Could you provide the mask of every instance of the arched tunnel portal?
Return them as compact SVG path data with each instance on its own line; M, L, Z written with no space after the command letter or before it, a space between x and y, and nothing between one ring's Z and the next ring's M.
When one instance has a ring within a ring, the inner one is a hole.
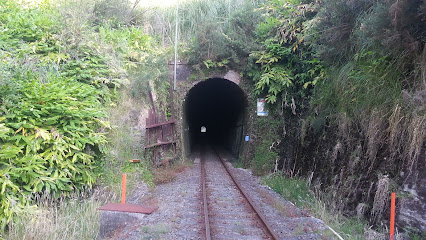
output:
M186 95L183 107L184 146L187 152L192 152L198 145L207 144L219 145L226 149L237 158L241 150L244 132L245 118L246 120L247 97L243 90L235 83L226 79L220 78L211 78L198 83L191 88ZM205 133L200 129L205 126Z

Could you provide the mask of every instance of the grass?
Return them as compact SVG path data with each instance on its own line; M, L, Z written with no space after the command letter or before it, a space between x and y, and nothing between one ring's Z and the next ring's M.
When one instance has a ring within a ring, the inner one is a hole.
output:
M117 195L104 189L100 188L95 190L88 198L85 194L81 195L75 194L71 198L53 202L47 197L40 201L38 209L33 213L29 213L18 218L18 220L10 224L5 239L16 240L33 240L43 239L47 240L66 239L97 239L99 232L99 217L100 211L96 209L108 202L117 201Z
M142 238L143 239L161 239L161 236L169 232L170 232L170 228L167 225L159 223L159 224L148 226L142 226L141 229L141 231L148 235Z
M243 161L239 158L235 159L232 159L231 163L232 163L234 168L243 168L245 167Z
M109 142L105 150L106 154L100 174L102 175L101 180L101 185L113 188L116 193L120 193L121 175L125 173L127 174L128 189L131 191L134 185L142 181L149 185L153 185L153 177L150 171L151 163L148 156L144 153L144 132L145 119L147 114L146 109L146 105L139 99L132 96L131 89L124 88L119 91L118 103L108 109L109 119L113 127L107 136ZM141 163L132 163L128 161L132 159L139 159Z
M254 0L249 2L244 0L192 0L190 1L184 1L180 2L179 11L179 40L185 42L190 42L198 33L201 25L208 21L214 21L219 28L222 28L231 16L233 12L248 4L255 6L259 5L264 1L260 0ZM173 44L175 20L175 16L176 6L167 6L154 9L145 9L146 12L145 17L148 22L151 35L160 37L163 44Z
M314 197L307 184L306 180L298 178L289 178L276 174L263 178L264 183L281 195L287 200L292 202L297 206L308 211L311 215L324 221L329 226L341 235L344 239L359 240L364 239L364 229L369 228L366 222L353 218L348 218L339 213L333 212L327 208L325 202Z

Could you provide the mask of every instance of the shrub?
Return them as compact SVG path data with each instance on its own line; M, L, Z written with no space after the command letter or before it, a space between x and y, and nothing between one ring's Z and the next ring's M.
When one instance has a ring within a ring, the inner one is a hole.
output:
M102 0L96 2L94 9L94 23L101 25L107 23L109 23L116 27L127 25L131 24L135 20L136 16L136 10L135 12L136 7L141 0L132 1L126 0Z
M268 173L273 170L275 162L278 158L278 154L270 148L272 148L273 147L273 143L269 141L264 141L255 147L254 157L252 162L252 166L251 166L256 174L261 175Z
M256 64L252 69L248 71L248 76L253 78L257 96L266 97L267 103L283 102L294 115L305 107L310 96L310 91L315 84L323 78L325 72L320 61L314 57L314 53L310 47L310 45L305 43L306 23L310 21L316 14L315 5L309 1L285 1L277 0L265 5L264 9L266 13L266 20L260 23L257 29L258 38L261 45L261 51L255 51L250 55Z
M96 165L96 153L99 154L99 145L105 142L104 134L94 131L101 127L109 127L101 119L104 115L98 98L97 91L94 87L71 80L51 76L45 84L36 79L20 82L21 87L18 92L18 97L12 99L2 98L3 102L7 104L1 111L3 115L1 122L0 176L1 194L0 200L1 204L0 213L2 227L11 220L13 215L29 204L34 194L46 192L58 196L62 193L80 189L85 186L92 186L96 180L96 176L93 171Z
M352 38L352 33L356 27L357 19L369 9L373 6L374 2L367 0L355 0L351 1L331 0L326 0L321 3L319 9L318 16L314 22L312 29L310 29L309 40L317 43L314 46L315 50L323 60L331 64L343 64L350 59L354 49Z
M27 43L39 41L53 33L58 32L59 28L59 15L50 5L46 4L39 5L39 8L22 8L14 1L0 0L0 29L2 33L0 36L0 50L4 50L9 51L17 48L22 41Z
M97 28L98 32L86 24L86 20L90 18L89 7L85 6L79 9L75 1L68 1L64 6L69 6L78 13L85 12L84 19L79 19L76 13L61 9L61 5L52 5L46 1L33 7L12 1L0 0L0 32L5 33L0 36L0 204L0 233L11 220L34 209L34 197L45 194L54 199L92 187L102 173L102 162L104 155L106 139L105 135L110 127L104 120L106 118L105 105L110 105L116 96L112 90L127 83L127 71L144 59L144 53L151 47L149 39L140 28L113 28L109 25ZM64 11L60 16L56 7ZM146 171L146 166L142 166L140 171Z

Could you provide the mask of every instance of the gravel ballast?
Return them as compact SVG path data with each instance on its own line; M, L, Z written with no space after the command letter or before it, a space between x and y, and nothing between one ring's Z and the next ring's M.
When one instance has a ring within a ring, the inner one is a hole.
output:
M200 157L199 153L195 153L191 158L193 165L187 168L171 182L159 185L152 189L148 188L142 183L138 192L129 198L129 203L159 207L156 211L149 215L131 213L101 212L101 226L112 226L106 221L114 221L114 215L124 223L115 222L111 224L117 228L107 234L102 235L109 239L204 239L204 235L202 211ZM250 194L250 198L266 217L274 232L282 239L339 239L330 232L328 227L323 221L309 216L306 212L299 209L266 186L261 183L259 177L253 176L249 170L234 168L228 161L231 170L246 192ZM229 239L239 239L239 235L230 234ZM231 160L224 154L220 154L224 160ZM248 219L241 219L242 223ZM252 239L259 239L258 236Z

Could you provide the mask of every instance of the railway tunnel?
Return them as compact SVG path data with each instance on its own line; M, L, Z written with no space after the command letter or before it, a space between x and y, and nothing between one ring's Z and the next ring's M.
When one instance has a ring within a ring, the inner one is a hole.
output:
M243 140L244 140L244 129L247 112L247 98L245 93L238 85L233 82L223 78L212 78L199 82L190 89L185 97L183 108L183 112L184 146L187 153L190 153L200 145L207 144L218 145L226 149L236 157L240 154ZM203 127L206 132L201 132Z

